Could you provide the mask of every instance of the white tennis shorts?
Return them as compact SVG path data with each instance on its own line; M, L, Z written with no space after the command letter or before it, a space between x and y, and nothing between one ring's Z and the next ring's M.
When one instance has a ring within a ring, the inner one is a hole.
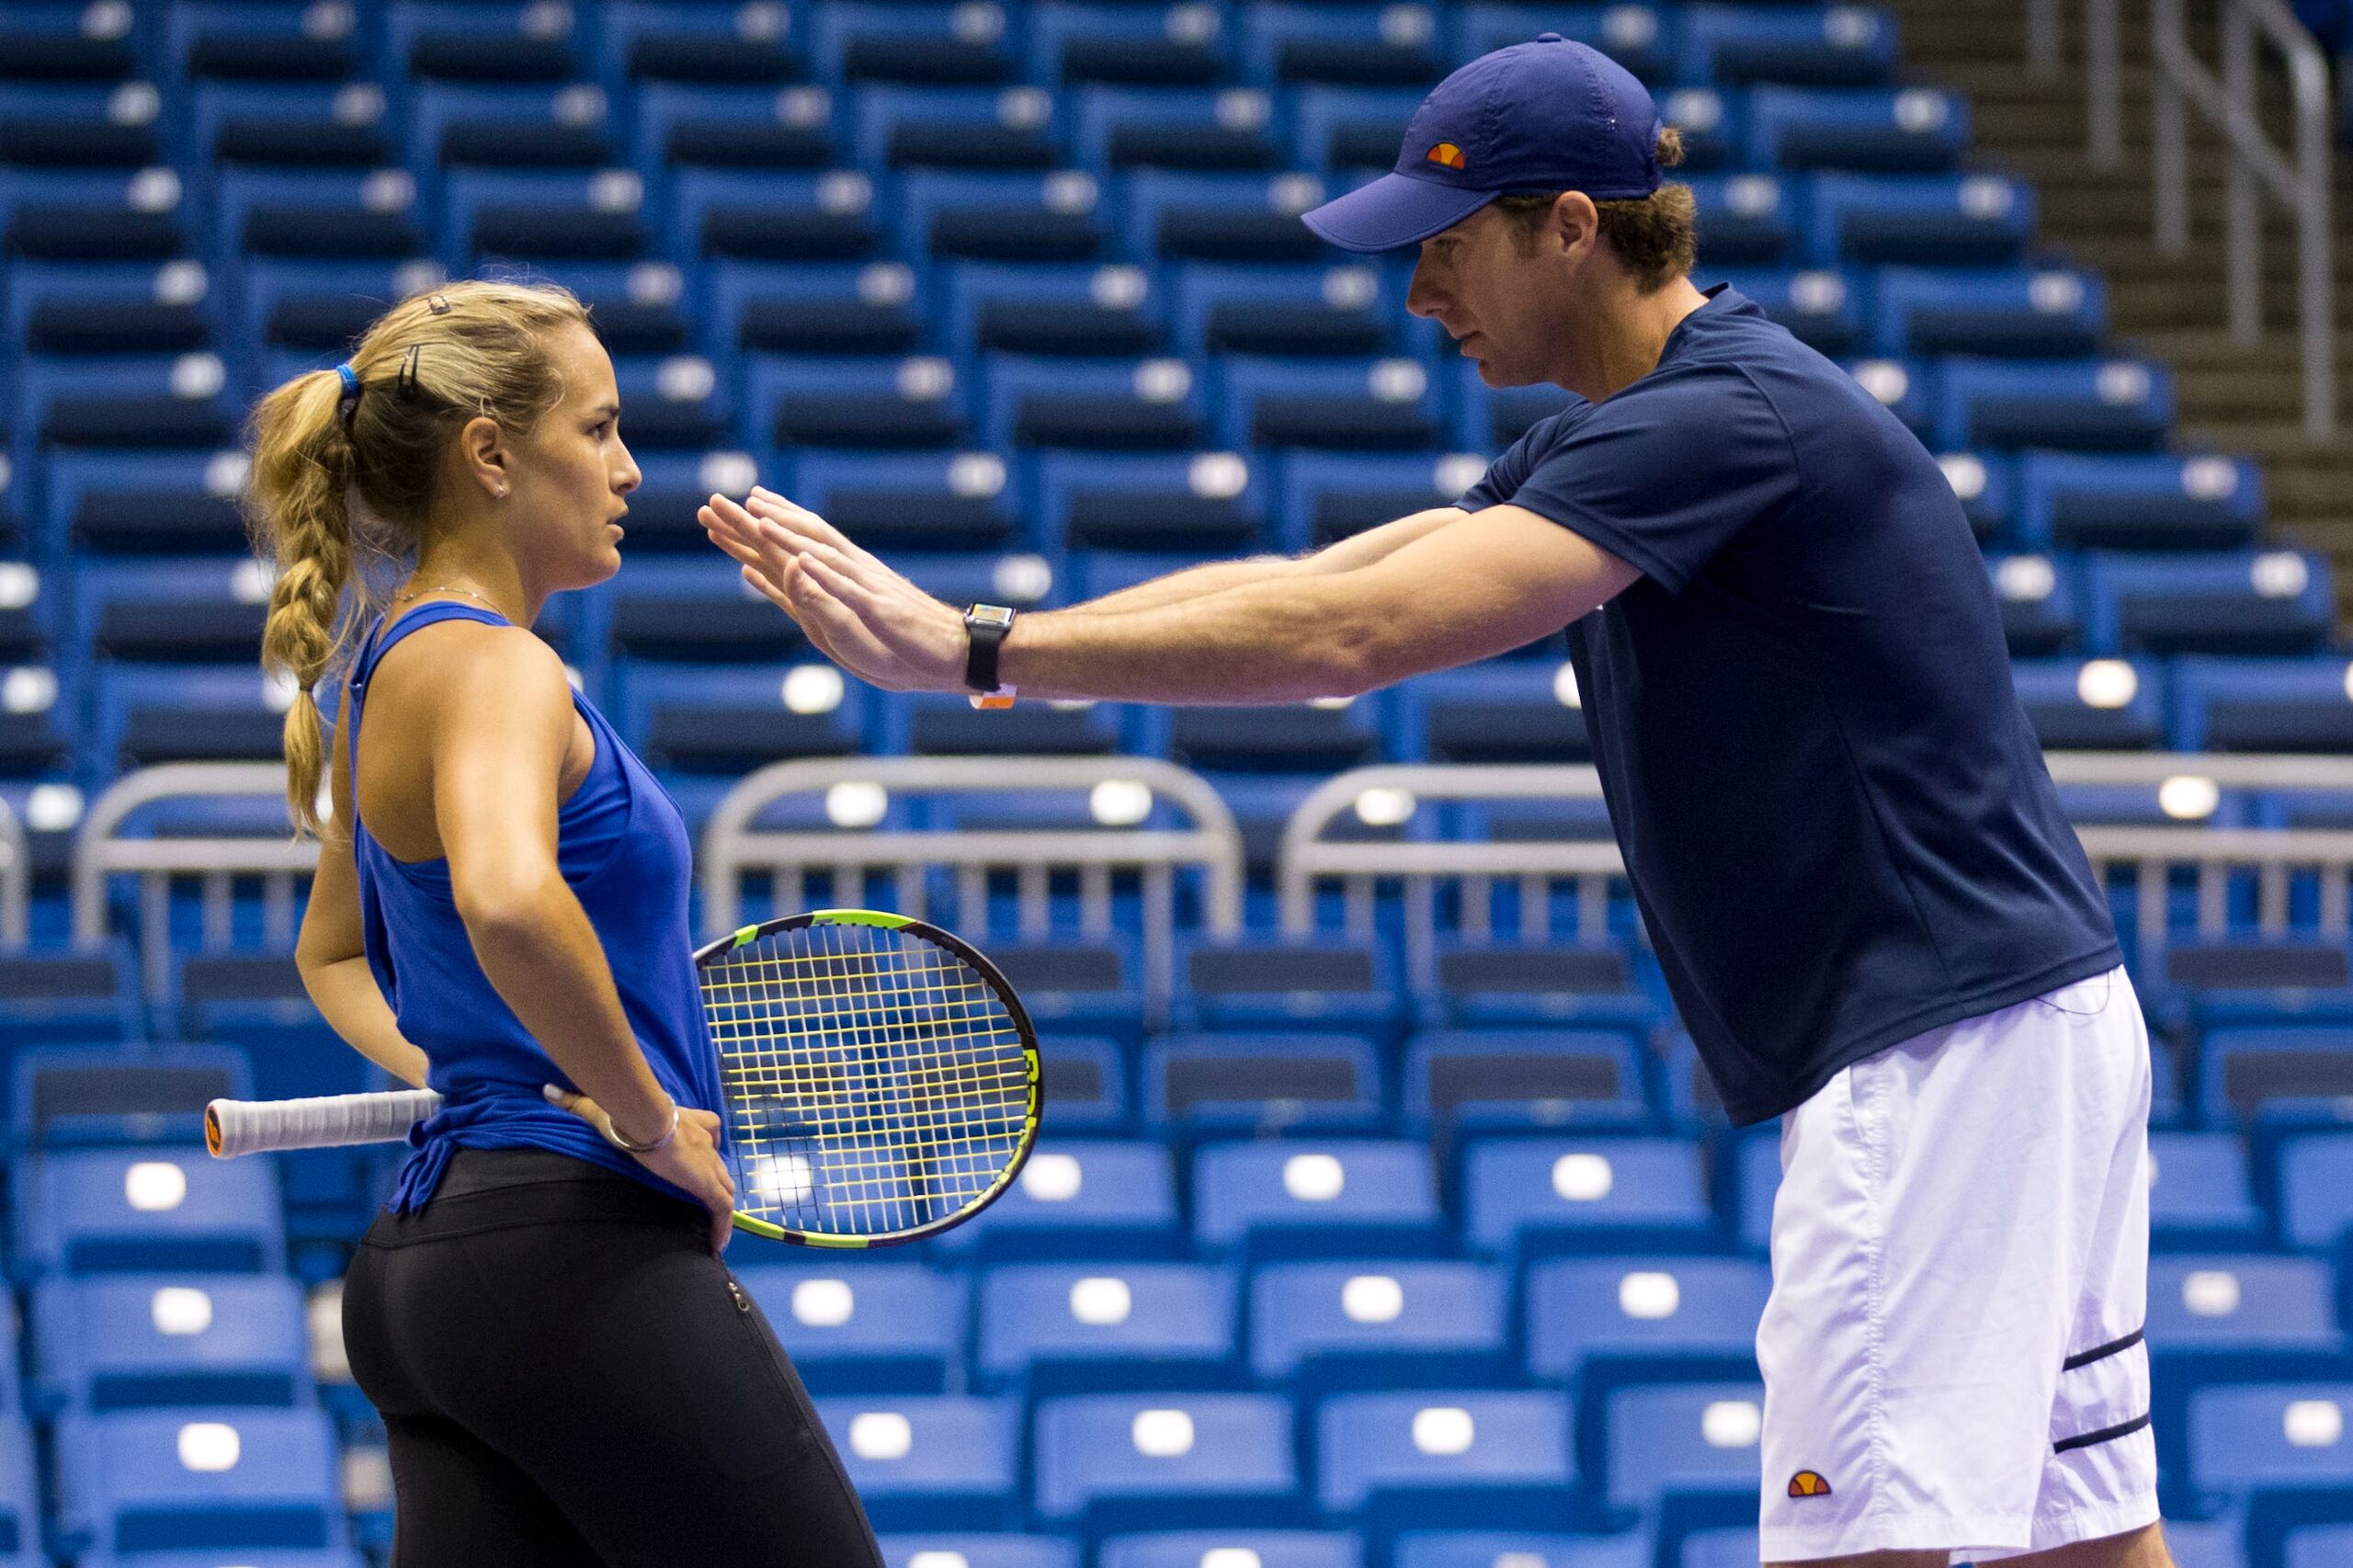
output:
M1850 1066L1785 1119L1771 1237L1773 1289L1757 1336L1765 1387L1761 1547L1765 1562L1798 1562L1883 1550L1948 1550L1952 1562L1990 1559L2123 1533L2158 1518L2144 1324L2148 1239L2150 1053L2140 1006L2122 968L2007 1008L1932 1030Z

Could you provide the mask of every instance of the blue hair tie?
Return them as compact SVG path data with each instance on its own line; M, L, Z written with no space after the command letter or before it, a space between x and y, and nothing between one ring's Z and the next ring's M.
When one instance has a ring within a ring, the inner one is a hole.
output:
M347 361L335 366L335 371L342 383L343 390L338 415L347 423L355 408L361 391L361 384L351 365Z

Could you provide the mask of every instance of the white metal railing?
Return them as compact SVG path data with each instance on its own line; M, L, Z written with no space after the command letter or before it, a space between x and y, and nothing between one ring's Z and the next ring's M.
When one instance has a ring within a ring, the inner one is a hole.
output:
M77 835L72 865L71 921L75 943L97 941L107 933L110 879L126 874L139 877L139 944L146 994L161 995L168 989L170 889L173 877L190 876L201 879L201 930L206 947L230 944L235 879L256 876L262 881L264 939L275 947L291 947L296 929L295 881L316 869L317 844L288 834L119 835L117 831L139 809L169 800L262 798L283 802L288 780L282 765L267 763L188 763L158 765L129 774L106 790L90 807Z
M29 937L29 849L19 820L6 801L0 798L0 949L22 947Z
M2188 115L2189 106L2222 137L2226 156L2223 244L2230 332L2249 348L2260 344L2262 318L2262 197L2266 192L2292 217L2297 228L2297 267L2304 436L2316 443L2333 438L2336 426L2330 91L2327 63L2316 42L2280 0L2221 0L2221 65L2219 78L2193 51L2186 40L2181 0L2151 0L2151 43L2154 59L2152 163L2155 242L2160 252L2179 256L2189 250ZM2295 125L2293 155L2277 149L2262 128L2257 110L2259 43L2268 40L2282 58L2290 90Z
M1518 901L1518 941L1543 942L1556 936L1552 894L1563 883L1576 888L1574 937L1603 935L1612 884L1625 880L1618 845L1609 837L1415 842L1334 840L1324 835L1369 791L1403 791L1415 802L1598 800L1601 786L1593 767L1564 766L1393 766L1356 769L1329 779L1303 800L1286 824L1278 870L1280 916L1285 935L1301 937L1313 930L1318 887L1339 882L1346 932L1354 937L1372 935L1381 884L1402 883L1405 965L1417 983L1435 977L1438 896L1442 884L1460 888L1461 934L1474 940L1488 937L1492 897L1497 886L1516 886ZM2330 937L2346 937L2353 896L2353 831L2216 828L2184 825L2080 825L2077 834L2103 884L2112 870L2130 869L2138 898L2140 961L2152 962L2167 945L2166 892L2176 869L2193 869L2197 878L2196 933L2204 939L2227 932L2232 878L2251 869L2256 877L2258 930L2274 937L2289 931L2291 876L2302 869L2318 877L2318 929ZM2051 753L2045 761L2057 783L2161 786L2178 778L2201 778L2220 788L2353 791L2353 756Z
M808 874L829 872L835 901L858 902L870 872L890 876L896 912L924 917L928 871L944 868L955 872L953 928L979 943L989 935L988 884L992 871L1012 871L1017 888L1017 935L1029 941L1048 938L1052 875L1075 872L1079 885L1081 934L1096 940L1112 936L1114 877L1132 874L1142 888L1143 984L1148 1012L1163 1008L1173 989L1176 874L1189 868L1202 877L1206 929L1217 936L1240 934L1244 848L1232 812L1206 779L1168 763L1139 756L809 758L776 764L745 778L726 795L704 828L700 855L704 920L713 933L737 926L746 875L768 874L774 908L798 908ZM1180 830L1140 827L888 831L824 827L763 830L753 825L763 812L791 795L818 797L842 784L879 786L888 793L937 796L1062 790L1086 805L1099 785L1136 783L1187 812L1193 826Z

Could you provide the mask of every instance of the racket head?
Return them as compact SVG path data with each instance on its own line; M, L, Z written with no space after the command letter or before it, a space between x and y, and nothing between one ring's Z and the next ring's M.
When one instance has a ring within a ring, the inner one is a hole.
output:
M1018 1175L1034 1146L1043 1104L1035 1028L1013 988L983 955L956 936L921 920L879 911L821 909L743 927L695 952L706 1019L720 1057L729 1165L737 1185L737 1229L797 1244L850 1250L900 1244L937 1235L993 1203Z

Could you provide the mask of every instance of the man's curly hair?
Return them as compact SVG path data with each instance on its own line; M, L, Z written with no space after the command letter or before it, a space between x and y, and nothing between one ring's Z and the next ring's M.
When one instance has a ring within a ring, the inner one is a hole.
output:
M1688 274L1695 265L1697 237L1695 200L1689 186L1668 182L1646 199L1596 201L1600 233L1620 259L1635 273L1641 291L1650 293ZM1538 230L1561 192L1506 194L1494 203L1515 224L1522 249L1532 250ZM1679 132L1670 126L1661 131L1655 150L1661 167L1679 165L1684 154Z

